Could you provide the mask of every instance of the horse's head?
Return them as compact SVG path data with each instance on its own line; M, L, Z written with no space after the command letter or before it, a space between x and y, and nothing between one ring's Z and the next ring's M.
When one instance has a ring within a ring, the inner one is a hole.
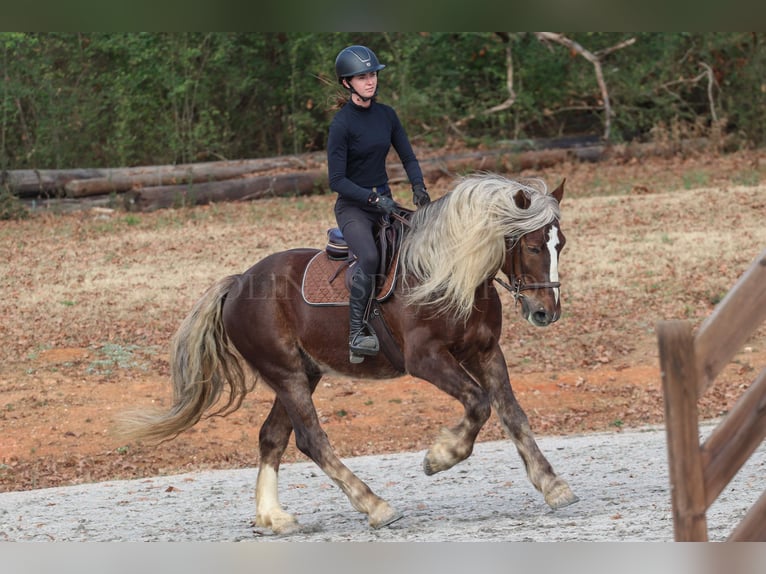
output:
M560 301L560 287L558 269L559 256L566 240L557 218L543 227L525 234L519 238L506 238L506 254L501 269L510 281L509 288L517 302L521 304L520 313L533 326L547 326L559 319L561 314ZM529 206L530 199L520 190L515 194L514 199L518 207L526 210ZM564 180L551 194L560 203L563 196Z

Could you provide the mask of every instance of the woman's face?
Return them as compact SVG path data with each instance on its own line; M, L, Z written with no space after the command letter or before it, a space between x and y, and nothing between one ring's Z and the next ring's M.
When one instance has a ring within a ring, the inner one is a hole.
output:
M374 96L377 88L377 80L378 82L377 72L371 72L354 76L350 80L351 85L358 94L366 98L370 98Z

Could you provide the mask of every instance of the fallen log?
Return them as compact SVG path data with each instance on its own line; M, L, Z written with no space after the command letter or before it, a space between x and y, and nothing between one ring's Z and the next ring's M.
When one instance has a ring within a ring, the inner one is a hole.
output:
M506 150L495 150L456 155L437 158L420 160L421 169L427 182L437 180L441 177L454 177L462 173L481 171L491 171L512 173L525 170L540 169L554 166L569 160L579 160L596 161L603 158L606 152L604 146L593 146L588 148L564 149L551 149L511 153ZM400 163L387 166L391 182L397 182L406 181L406 175Z
M166 172L144 173L132 175L120 175L74 180L66 183L64 187L67 197L76 198L98 195L107 195L113 193L123 193L137 188L184 185L196 184L237 178L265 170L266 168L247 165L232 167L205 165L207 166L191 166Z
M248 160L210 162L177 166L151 166L90 170L22 170L1 172L2 182L21 197L44 199L48 208L55 209L57 201L63 201L63 189L68 195L66 206L81 199L105 197L110 199L109 205L123 204L129 210L148 211L170 207L222 201L242 201L262 197L306 195L328 192L328 185L324 151L305 154ZM538 149L522 149L529 143L519 142L496 149L467 152L428 158L421 152L420 164L428 186L444 177L453 178L464 173L486 171L516 174L520 172L547 168L568 161L622 161L654 155L671 155L706 150L706 140L686 140L669 149L655 144L584 145L579 141L565 142L566 148L553 147L547 142L538 143ZM407 176L393 151L387 166L391 184L407 183ZM253 174L270 170L279 173L257 176Z
M247 177L200 183L187 183L180 185L166 185L132 189L125 194L124 201L125 208L134 211L153 211L158 209L205 204L223 201L245 201L268 197L309 195L329 192L327 172L323 169L317 169L264 176ZM420 161L422 171L427 182L434 182L442 177L454 177L458 174L473 171L514 171L547 167L576 156L574 150L548 150L510 154L501 150L493 150L424 159ZM396 160L388 166L390 183L394 184L406 182L407 176L401 164Z
M23 170L15 170L3 171L0 177L0 184L8 189L12 193L20 198L31 197L54 197L62 195L65 185L72 180L104 177L108 170L102 169L75 169L53 170L39 170L25 169Z
M46 170L12 170L0 172L0 184L19 197L35 197L52 198L65 196L73 198L124 193L137 188L150 187L194 185L252 175L263 172L288 170L298 172L320 168L327 161L324 151L289 156L176 165L143 166L123 168ZM548 140L504 142L500 148L427 158L421 153L420 162L427 179L449 176L468 171L502 171L511 172L548 167L567 160L593 162L613 159L619 160L656 155L671 155L702 151L710 145L706 139L684 140L673 145L633 144L611 146L594 143L593 138L560 138L555 140ZM393 153L389 163L389 173L392 181L404 181L404 171Z
M143 166L123 168L42 170L14 170L3 172L0 183L5 184L18 197L61 197L78 198L99 195L119 194L140 188L195 185L247 176L264 171L289 169L298 171L313 168L325 162L325 152L314 152L301 155L231 161L209 162L196 164ZM577 150L530 150L519 153L507 148L456 154L434 158L421 158L421 166L428 179L470 170L514 170L551 166ZM392 180L402 180L404 172L394 155L389 167Z
M126 209L134 211L153 211L158 209L205 204L223 201L246 201L266 197L303 196L329 192L327 170L319 169L264 176L248 177L201 183L157 186L134 189L126 193L124 203ZM546 150L539 152L526 152L519 154L509 154L498 151L488 152L478 152L445 157L424 159L420 161L422 171L427 182L431 183L443 177L453 177L462 172L477 171L533 169L551 166L573 156L570 150ZM406 183L408 177L400 163L396 162L388 166L390 184Z
M124 207L131 211L153 211L164 208L200 205L222 201L246 201L268 197L279 197L309 195L328 191L326 170L309 170L274 176L259 176L188 185L159 186L134 190L126 193L124 199Z
M166 185L194 180L207 181L241 176L245 174L281 169L303 170L315 167L326 159L324 152L314 152L299 155L174 165L142 166L119 168L16 170L8 170L0 173L0 184L19 197L53 197L67 195L74 197L91 195L117 193L145 185L150 186ZM84 183L94 179L92 184Z

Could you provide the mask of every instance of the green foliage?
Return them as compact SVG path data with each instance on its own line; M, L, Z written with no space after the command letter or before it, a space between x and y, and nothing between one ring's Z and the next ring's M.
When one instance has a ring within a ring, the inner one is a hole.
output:
M262 33L20 33L0 32L0 169L120 166L191 162L277 155L323 150L337 95L343 95L334 76L334 59L339 50L352 43L369 44L388 67L380 73L380 100L394 105L414 142L441 145L456 137L463 144L483 144L512 139L603 134L605 118L593 65L575 52L553 43L542 43L533 33ZM613 111L611 137L616 141L647 139L668 126L692 126L697 134L727 133L742 145L766 145L766 35L762 33L598 33L566 34L592 53L600 55ZM486 112L508 98L506 56L509 51L513 61L515 101L507 110ZM605 54L601 52L633 37L634 44Z
M0 220L15 220L24 219L29 216L29 212L19 199L4 187L0 187Z

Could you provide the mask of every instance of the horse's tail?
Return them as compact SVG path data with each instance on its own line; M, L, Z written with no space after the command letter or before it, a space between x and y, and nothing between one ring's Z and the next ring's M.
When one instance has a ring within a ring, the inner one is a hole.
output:
M172 438L196 424L205 412L216 404L228 386L228 392L224 403L211 414L224 416L238 409L247 393L253 388L254 378L244 366L242 358L225 333L222 315L223 303L230 290L236 283L239 276L233 275L218 281L200 298L180 326L171 343L170 361L173 390L173 405L169 411L151 410L136 411L123 415L119 424L119 431L125 438L154 441Z

